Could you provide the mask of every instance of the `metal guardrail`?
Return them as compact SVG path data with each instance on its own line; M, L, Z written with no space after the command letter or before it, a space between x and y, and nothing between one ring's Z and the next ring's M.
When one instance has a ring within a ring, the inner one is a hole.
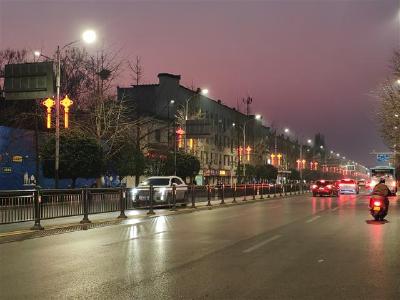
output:
M291 184L280 185L275 184L262 183L258 184L224 185L213 186L209 185L203 186L190 185L183 198L174 185L162 202L157 195L157 190L150 186L145 192L146 200L138 202L133 198L132 189L120 188L94 188L72 189L39 189L12 191L0 191L0 224L34 221L35 223L32 229L42 229L40 220L83 215L82 223L90 223L89 215L94 214L120 211L119 218L126 218L125 211L142 207L150 209L148 214L154 214L154 207L161 205L168 206L174 211L178 205L190 205L194 209L197 202L207 202L207 206L212 206L212 201L219 200L222 205L229 201L236 203L239 199L243 201L268 198L286 195L299 194L309 190L309 185Z

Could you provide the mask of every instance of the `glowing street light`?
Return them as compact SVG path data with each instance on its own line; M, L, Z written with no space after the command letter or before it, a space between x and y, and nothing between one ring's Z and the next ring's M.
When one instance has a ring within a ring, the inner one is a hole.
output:
M285 133L289 133L290 130L287 128L285 128L284 131Z
M61 102L60 98L61 76L61 50L79 42L83 41L86 43L93 43L96 39L96 33L92 30L87 30L83 32L81 39L73 41L64 45L63 47L57 46L56 57L56 97L55 106L56 112L55 149L55 187L58 188L59 178L59 163L60 141L60 102ZM50 58L37 51L34 52L36 58L42 56L48 59ZM68 102L68 108L72 104ZM65 106L66 110L69 109ZM68 126L68 119L67 124Z
M201 92L202 95L208 95L209 91L208 89L202 89Z
M252 120L256 120L258 121L262 119L262 117L260 114L256 114L253 119L248 117L247 118L244 122L242 126L240 126L240 130L241 128L243 132L243 147L245 150L246 146L246 126L248 122ZM243 176L245 179L246 171L246 164L243 164ZM247 156L248 162L250 159L250 152L248 152L248 158ZM237 125L234 123L231 125L234 127ZM239 161L240 163L240 158Z
M90 29L91 30L87 30L82 33L82 40L87 43L90 44L96 41L97 37L96 32Z

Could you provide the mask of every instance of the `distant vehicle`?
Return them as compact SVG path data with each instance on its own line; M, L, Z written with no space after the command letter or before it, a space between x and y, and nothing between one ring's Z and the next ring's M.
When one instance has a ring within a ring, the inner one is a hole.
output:
M313 184L311 188L313 196L320 196L324 195L329 196L338 196L338 189L337 185L335 181L325 180L320 180Z
M385 178L385 183L393 194L397 192L397 185L395 173L395 168L387 166L376 166L378 167L371 168L371 178L368 186L367 187L370 192L372 191L375 186L379 181L381 177Z
M150 189L150 185L154 186L153 203L154 206L166 205L173 206L173 186L177 187L176 188L176 204L186 205L188 200L188 187L182 179L176 176L158 176L156 177L150 177L145 180L132 190L132 199L138 206L149 205L150 195L149 191Z
M339 183L339 194L358 194L359 192L359 187L357 181L353 179L341 179Z
M358 180L358 185L361 186L365 186L366 184L366 180L365 179L362 179Z

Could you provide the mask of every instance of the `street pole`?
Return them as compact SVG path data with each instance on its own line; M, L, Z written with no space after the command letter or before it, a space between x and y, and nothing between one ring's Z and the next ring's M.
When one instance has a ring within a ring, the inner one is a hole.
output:
M177 155L176 134L176 119L174 114L173 130L174 144L174 174L176 177L176 167Z
M60 141L60 87L61 67L60 48L61 47L57 46L57 51L56 53L57 59L56 86L56 121L55 142L55 188L57 189L59 186L59 163Z
M185 154L187 151L187 128L188 112L188 104L190 100L192 97L192 96L190 97L189 98L184 101L186 101L185 106L185 124L184 128L185 132L184 139L184 144Z
M246 146L245 148L246 140L246 121L243 126L243 157L244 157ZM245 183L246 181L246 166L245 159L243 159L243 176Z
M302 192L303 180L303 172L302 163L303 157L302 159L303 153L302 149L303 147L302 141L300 141L300 161L299 168L300 166L299 172L301 184L300 187L300 192Z
M40 185L39 179L40 175L40 163L39 158L40 160L39 149L39 128L38 121L39 123L38 117L39 119L38 113L39 115L38 108L38 104L36 100L35 103L35 132L34 136L35 142L35 169L36 185Z

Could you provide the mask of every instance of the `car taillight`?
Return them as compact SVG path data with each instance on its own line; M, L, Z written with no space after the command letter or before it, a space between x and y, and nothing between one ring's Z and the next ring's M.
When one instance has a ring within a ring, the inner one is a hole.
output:
M341 183L340 182L339 187L342 187L344 185Z
M374 206L376 206L380 207L381 206L381 202L379 201L374 201Z
M314 189L317 188L317 185L312 185L313 190Z
M332 185L327 185L327 188L330 189L332 188Z

